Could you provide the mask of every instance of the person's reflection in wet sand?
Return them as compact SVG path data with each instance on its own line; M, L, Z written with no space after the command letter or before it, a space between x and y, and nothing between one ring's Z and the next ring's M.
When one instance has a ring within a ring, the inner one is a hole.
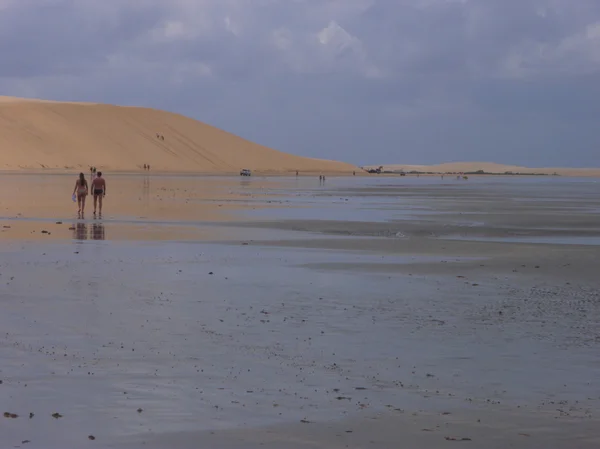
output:
M90 232L90 239L95 240L105 240L105 228L104 224L100 223L93 223Z
M150 190L150 183L149 176L144 176L143 181L142 194L142 198L144 203L148 203L149 202Z
M80 223L76 223L74 227L73 226L74 239L79 240L87 240L87 227L85 223L84 223L78 222Z

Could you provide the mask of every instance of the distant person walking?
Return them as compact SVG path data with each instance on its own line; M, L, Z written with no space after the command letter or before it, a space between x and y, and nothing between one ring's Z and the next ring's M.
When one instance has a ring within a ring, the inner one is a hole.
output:
M79 173L79 177L76 181L73 193L74 195L76 194L78 206L78 217L83 218L85 206L85 202L88 191L88 184L83 173Z
M94 215L96 215L97 207L98 203L99 216L101 217L102 213L103 199L106 193L106 183L104 178L102 178L102 172L97 172L97 177L93 179L92 184L92 191L94 199Z

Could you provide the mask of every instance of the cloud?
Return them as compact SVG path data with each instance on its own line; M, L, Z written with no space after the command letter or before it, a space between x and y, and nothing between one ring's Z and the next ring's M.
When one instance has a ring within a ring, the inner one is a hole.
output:
M187 114L268 145L300 154L344 159L358 163L397 162L416 163L471 158L531 164L600 165L600 152L590 151L600 140L590 115L598 112L600 93L595 81L600 74L600 3L595 0L479 0L174 0L167 2L160 0L0 0L0 92L5 94L135 104L168 109Z

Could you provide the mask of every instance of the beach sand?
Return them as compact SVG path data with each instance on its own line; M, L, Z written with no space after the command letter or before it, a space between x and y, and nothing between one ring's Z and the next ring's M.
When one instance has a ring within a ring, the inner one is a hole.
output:
M276 181L253 179L251 184L244 177L234 177L215 179L208 177L186 176L177 177L141 175L113 175L104 172L104 177L107 183L105 202L105 218L112 218L144 220L194 221L227 220L229 210L252 209L254 196L269 195L268 190L277 186ZM70 200L78 175L36 175L6 174L2 176L5 186L0 193L0 213L5 217L41 219L67 218L73 216L73 211L77 212L77 205ZM87 195L85 210L87 218L93 218L93 196ZM91 176L87 172L86 179L91 186Z
M101 104L22 99L11 97L0 97L0 144L2 159L0 170L32 170L87 171L91 165L105 171L142 171L144 164L149 164L152 172L237 173L242 169L274 173L299 171L305 173L350 173L358 168L347 163L296 156L262 146L198 121L178 114L147 108Z
M104 218L78 220L71 198L72 175L3 175L0 227L0 327L0 403L9 418L0 417L0 446L36 448L292 448L597 448L600 444L600 296L596 265L600 252L600 184L592 180L562 178L450 181L421 178L331 178L323 186L318 179L148 176L114 175L109 178Z

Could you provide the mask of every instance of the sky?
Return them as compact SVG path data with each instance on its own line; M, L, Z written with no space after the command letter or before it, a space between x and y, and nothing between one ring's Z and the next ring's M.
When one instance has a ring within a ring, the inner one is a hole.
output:
M347 161L356 164L427 164L456 161L487 161L534 166L600 167L600 0L0 0L0 95L145 106L184 114L272 148L300 155Z

